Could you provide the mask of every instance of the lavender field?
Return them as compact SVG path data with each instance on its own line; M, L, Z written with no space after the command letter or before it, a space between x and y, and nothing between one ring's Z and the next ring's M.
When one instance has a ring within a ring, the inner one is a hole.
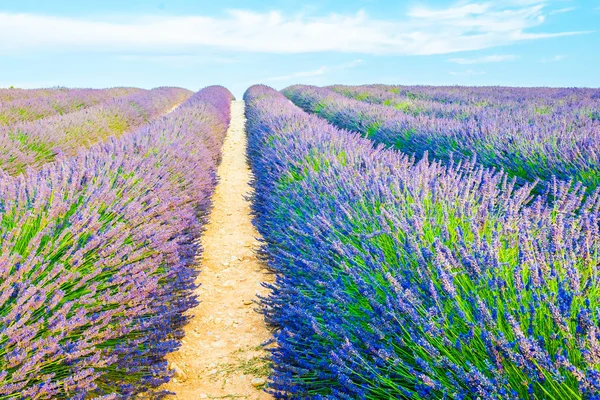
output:
M270 297L264 300L266 320L280 328L275 334L278 346L273 352L272 388L279 397L328 398L593 399L600 397L600 310L599 305L600 197L596 186L593 147L598 141L597 99L593 91L549 90L555 96L545 96L546 89L407 88L423 98L423 116L405 112L394 107L347 99L327 88L292 86L282 92L311 115L292 104L282 94L262 85L246 91L251 160L256 177L255 211L259 230L265 238L265 257L278 276ZM489 122L497 131L468 133L454 130L497 110L484 111L468 102L488 102L498 109L526 116L544 97L550 110L537 127L534 115L527 131L514 129L519 123L506 118ZM491 157L502 146L535 156L530 164L540 163L548 169L522 167L531 174L520 174L500 157ZM352 97L376 98L370 88L334 88ZM585 129L571 135L562 128L576 122ZM551 114L561 101L576 104ZM449 143L455 138L455 146L440 150L440 143ZM494 160L498 168L490 170L488 160ZM451 119L457 108L464 117ZM592 145L592 149L577 142L579 138Z
M215 183L215 171L223 138L229 122L229 106L232 96L224 87L208 87L194 94L186 90L168 88L132 94L125 98L110 99L86 110L40 119L34 122L7 126L4 146L16 153L9 155L0 172L0 316L0 399L103 398L129 398L137 393L157 387L171 376L163 356L177 347L186 318L184 312L197 302L192 294L196 273L193 262L199 250L197 242ZM15 173L13 165L27 164L27 173ZM32 101L31 108L36 109L46 98ZM159 116L178 105L177 109L165 116ZM22 156L23 146L32 151ZM52 149L40 154L39 148ZM110 139L98 141L110 133ZM12 138L17 133L23 140ZM23 161L30 155L30 164Z
M600 91L593 89L518 88L486 87L476 88L372 85L359 87L333 86L329 88L291 86L283 92L298 105L307 111L316 113L339 127L362 133L374 141L421 159L426 153L429 157L446 161L474 161L484 166L503 170L520 183L538 181L539 188L547 188L552 179L580 182L593 191L600 183Z
M92 89L0 89L0 399L256 398L260 399L600 399L600 89L378 85L290 86L280 91L264 85L254 85L238 101L225 86L209 86L196 92L176 87Z

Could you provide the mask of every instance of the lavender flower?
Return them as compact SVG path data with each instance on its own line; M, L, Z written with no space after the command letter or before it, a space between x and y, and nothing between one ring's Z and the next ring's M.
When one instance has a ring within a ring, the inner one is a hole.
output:
M200 250L197 244L216 179L215 174L221 146L229 121L229 106L232 96L224 87L208 87L191 96L175 111L119 138L114 137L80 150L78 154L13 177L2 175L0 179L0 374L0 398L47 399L61 398L88 399L130 398L141 392L152 390L170 378L164 356L178 347L187 318L184 312L197 303L193 293L197 272L193 257ZM163 108L183 91L165 89L165 96L153 110Z
M422 87L373 85L356 87L336 86L330 88L296 85L285 89L283 93L305 110L316 113L339 127L361 133L374 141L421 158L427 153L430 157L448 162L477 160L481 165L504 170L509 176L517 178L519 184L540 180L538 192L549 190L554 177L564 181L574 180L582 183L592 190L600 186L600 122L597 114L600 104L596 89L472 87Z
M254 86L246 91L249 157L255 177L254 222L265 240L262 252L276 276L271 295L263 300L266 319L280 329L274 334L278 344L272 352L274 370L270 387L277 398L398 398L591 399L598 396L598 353L600 312L597 308L600 243L600 197L596 191L584 196L582 187L550 180L556 189L550 199L532 196L533 184L516 185L503 171L489 170L465 160L458 163L442 163L423 157L417 162L399 152L382 148L356 133L340 130L317 116L307 114L270 87ZM364 127L367 119L353 118L350 103L336 98L310 97L324 99L322 106L345 113L345 121Z

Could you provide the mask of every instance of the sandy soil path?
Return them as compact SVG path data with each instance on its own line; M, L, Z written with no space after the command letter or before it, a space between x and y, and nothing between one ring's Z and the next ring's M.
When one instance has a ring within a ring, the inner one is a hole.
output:
M213 200L214 204L206 230L202 236L203 256L199 263L202 269L198 279L201 285L197 292L200 302L199 306L189 311L195 316L185 329L186 335L179 350L168 357L170 367L176 371L176 377L163 388L178 393L170 399L209 399L213 398L272 399L262 388L270 368L263 345L271 336L265 325L262 315L256 312L256 294L267 294L260 282L270 281L271 277L257 259L255 253L258 234L251 223L249 202L244 198L251 190L249 183L251 172L246 162L246 137L244 129L244 102L235 100L232 104L232 119L223 148L223 158L218 170L219 180Z

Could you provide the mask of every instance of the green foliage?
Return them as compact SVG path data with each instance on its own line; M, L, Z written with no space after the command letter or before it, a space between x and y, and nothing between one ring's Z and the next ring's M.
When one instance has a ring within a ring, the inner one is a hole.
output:
M543 106L537 107L536 105L535 109L535 113L539 115L547 115L551 113L551 110L549 106Z

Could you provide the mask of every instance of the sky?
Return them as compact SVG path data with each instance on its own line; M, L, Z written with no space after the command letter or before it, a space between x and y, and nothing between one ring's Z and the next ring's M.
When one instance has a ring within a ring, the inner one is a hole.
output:
M261 83L280 89L295 83L322 85L379 83L396 84L544 86L569 86L600 87L600 0L407 0L307 0L303 1L273 0L206 1L202 0L98 0L92 1L0 0L0 87L94 87L133 86L147 88L159 86L178 86L196 90L208 85L219 84L226 86L238 97L251 85Z

